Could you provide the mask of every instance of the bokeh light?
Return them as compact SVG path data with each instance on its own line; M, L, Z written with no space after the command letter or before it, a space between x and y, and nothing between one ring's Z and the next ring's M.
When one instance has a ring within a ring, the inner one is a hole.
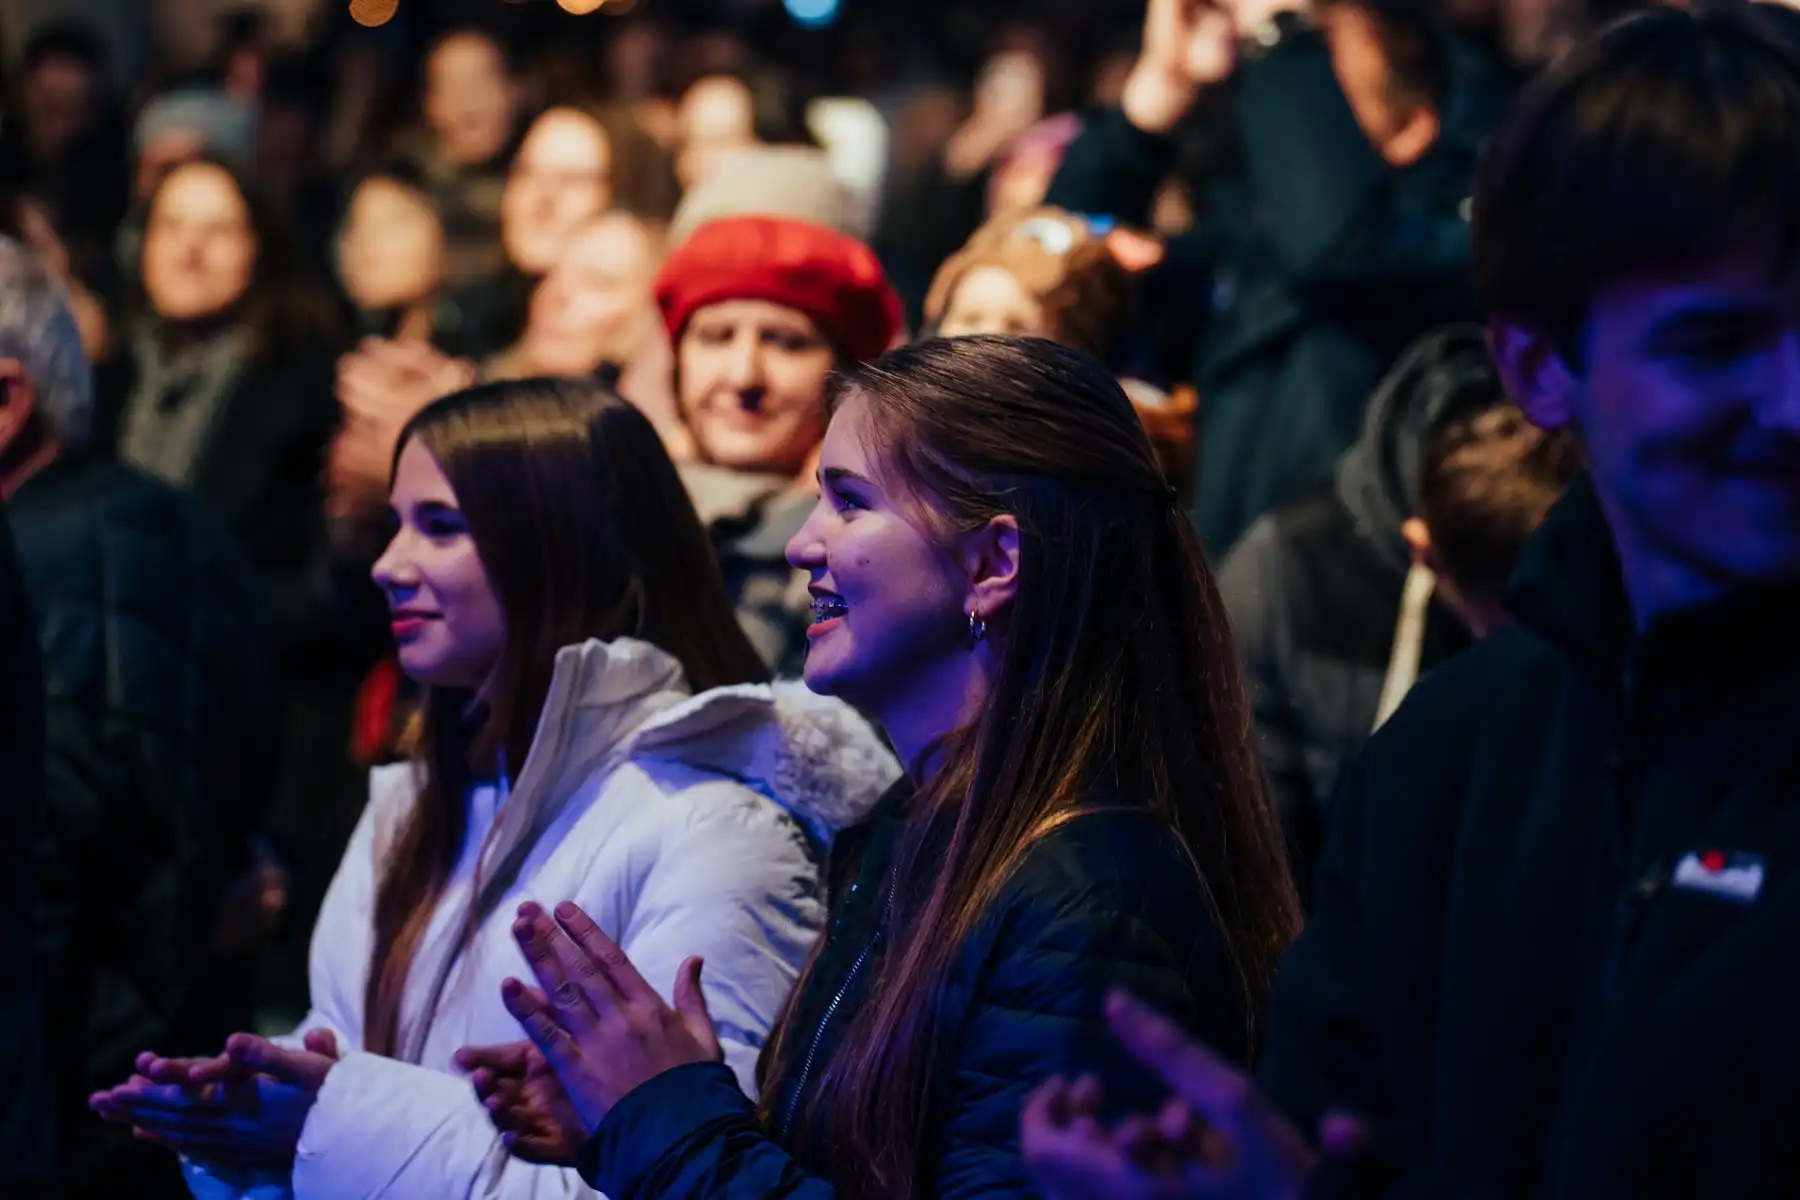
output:
M597 11L604 4L606 0L557 0L558 5L565 11L575 15L585 15Z
M398 0L349 0L349 14L354 21L366 27L377 27L383 25L394 17L398 9Z
M785 10L795 23L808 28L820 28L831 25L840 14L842 0L783 0Z

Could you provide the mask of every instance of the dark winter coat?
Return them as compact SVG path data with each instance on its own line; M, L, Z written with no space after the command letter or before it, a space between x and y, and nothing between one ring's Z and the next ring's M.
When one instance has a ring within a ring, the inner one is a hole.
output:
M10 852L0 878L0 963L0 1072L8 1082L0 1090L0 1199L37 1200L58 1195L52 1082L46 1049L38 929L35 919L34 850L39 847L44 769L43 689L38 647L30 603L8 524L8 506L0 505L0 826L8 830Z
M224 893L249 864L249 844L274 791L280 705L255 576L244 553L217 518L186 493L105 459L66 454L26 480L12 500L12 517L42 646L48 752L39 918L50 953L51 1038L69 1157L98 1172L95 1124L84 1111L87 1094L129 1078L138 1052L211 1053L251 1021L249 960L216 956L210 946Z
M1246 667L1258 737L1303 893L1308 889L1328 820L1328 802L1346 765L1373 729L1391 660L1411 554L1401 527L1415 513L1422 445L1430 429L1449 416L1494 404L1504 397L1477 326L1459 325L1432 332L1405 355L1371 399L1361 440L1340 460L1332 483L1259 519L1220 566L1219 584ZM1467 634L1453 618L1435 606L1429 612L1419 668L1422 674L1469 641Z
M1442 134L1419 162L1400 170L1387 165L1364 135L1338 85L1323 37L1306 29L1290 34L1264 56L1241 63L1231 84L1243 172L1227 179L1188 179L1204 216L1196 229L1172 242L1162 279L1150 281L1163 305L1184 303L1194 348L1190 378L1202 397L1193 514L1209 554L1223 556L1256 518L1328 479L1338 458L1357 439L1367 399L1384 372L1412 340L1437 324L1476 316L1465 214L1478 147L1485 130L1450 119L1450 113L1479 110L1459 102L1447 106ZM1140 131L1117 109L1090 111L1052 184L1047 202L1078 212L1108 215L1146 228L1155 191L1177 167L1174 139Z
M1148 1078L1128 1064L1104 1028L1101 1005L1112 987L1127 987L1238 1061L1248 1058L1248 1024L1241 985L1183 850L1171 830L1126 808L1108 808L1067 822L1032 850L959 956L940 1006L937 1035L945 1049L929 1098L930 1126L920 1190L936 1197L1036 1194L1023 1172L1018 1146L1019 1109L1032 1090L1052 1074L1096 1074L1120 1104L1152 1103L1157 1095ZM890 884L907 792L902 784L866 826L842 837L836 855L848 884L834 900L826 943L794 1012L796 1046L806 1048L773 1099L776 1129L766 1132L727 1068L706 1063L667 1071L629 1094L604 1120L583 1155L583 1177L610 1196L830 1197L838 1190L820 1161L785 1148L821 1139L796 1137L799 1123L814 1120L804 1093L865 999L884 949L874 933Z
M1592 487L1584 479L1559 503L1526 551L1509 602L1517 621L1436 670L1371 741L1339 792L1310 925L1281 969L1261 1070L1264 1086L1304 1129L1330 1108L1364 1114L1375 1127L1374 1153L1351 1171L1318 1179L1318 1194L1588 1197L1793 1196L1800 1187L1800 1090L1794 1085L1800 976L1791 963L1800 928L1800 589L1756 588L1659 618L1639 636L1626 602L1608 529Z
M267 1001L294 1009L295 1021L306 1009L306 935L368 793L365 773L351 759L351 716L356 692L366 671L388 645L384 607L364 568L346 572L331 553L324 509L324 469L327 449L339 417L331 355L323 353L264 356L246 366L236 379L195 465L192 491L225 522L249 556L260 582L263 609L274 640L285 705L281 721L284 752L269 824L294 870L286 937L270 949ZM96 448L115 446L136 371L128 358L96 373Z

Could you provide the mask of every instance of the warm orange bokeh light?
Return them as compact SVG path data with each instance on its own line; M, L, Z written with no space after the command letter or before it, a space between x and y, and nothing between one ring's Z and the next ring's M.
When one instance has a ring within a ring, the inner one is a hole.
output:
M381 26L394 17L398 8L398 0L350 0L349 11L351 18L360 24L369 27Z

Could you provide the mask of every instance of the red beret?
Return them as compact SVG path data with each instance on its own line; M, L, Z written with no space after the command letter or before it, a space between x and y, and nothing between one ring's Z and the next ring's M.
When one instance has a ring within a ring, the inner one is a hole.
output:
M670 255L655 280L655 296L671 338L676 340L692 315L706 305L733 299L763 300L800 310L815 321L837 349L861 363L877 357L891 346L903 323L901 304L874 253L859 240L823 227L789 219L757 216L725 218L702 225Z

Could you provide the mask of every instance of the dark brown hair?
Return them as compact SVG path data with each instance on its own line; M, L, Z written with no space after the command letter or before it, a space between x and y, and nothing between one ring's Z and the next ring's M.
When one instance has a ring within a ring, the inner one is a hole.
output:
M396 456L415 437L429 450L449 482L505 618L505 645L491 691L472 719L467 691L429 687L415 762L421 767L422 790L384 862L375 903L375 933L365 998L364 1049L390 1056L401 1052L399 1007L416 953L466 836L462 796L472 777L502 761L522 769L550 684L558 650L591 639L638 638L658 646L680 662L692 690L767 680L769 674L739 627L706 536L652 424L638 410L594 382L559 379L530 379L481 385L439 400L413 417L399 438Z
M675 157L651 135L627 106L609 104L573 106L600 125L608 140L611 154L611 184L614 207L646 221L666 223L672 218L681 197L681 187L675 171Z
M1479 169L1473 205L1473 252L1484 301L1494 316L1546 334L1578 368L1589 307L1602 287L1637 274L1681 274L1746 251L1786 271L1800 251L1800 59L1790 21L1753 4L1701 4L1696 12L1661 8L1626 18L1571 50L1533 80L1510 107Z
M1422 449L1417 511L1431 535L1432 552L1449 579L1462 589L1492 595L1503 593L1520 551L1579 468L1574 442L1563 433L1545 431L1530 424L1521 411L1511 404L1501 404L1451 418L1429 432Z
M1102 795L1120 797L1168 823L1188 850L1211 911L1194 917L1217 922L1242 981L1253 1027L1280 956L1300 926L1297 900L1253 737L1244 683L1224 608L1190 522L1168 494L1153 451L1129 400L1105 368L1087 356L1043 339L973 336L925 341L893 351L847 377L835 395L865 399L881 462L921 504L932 532L977 529L1003 513L1018 521L1021 563L1017 597L991 621L1002 662L981 718L944 740L937 768L917 795L897 862L898 889L881 934L889 948L866 1003L815 1077L806 1108L830 1130L817 1148L846 1196L910 1197L923 1194L920 1157L929 1135L936 1010L957 952L1033 843ZM760 1094L768 1105L794 1063L792 1007L776 1027L759 1065Z

